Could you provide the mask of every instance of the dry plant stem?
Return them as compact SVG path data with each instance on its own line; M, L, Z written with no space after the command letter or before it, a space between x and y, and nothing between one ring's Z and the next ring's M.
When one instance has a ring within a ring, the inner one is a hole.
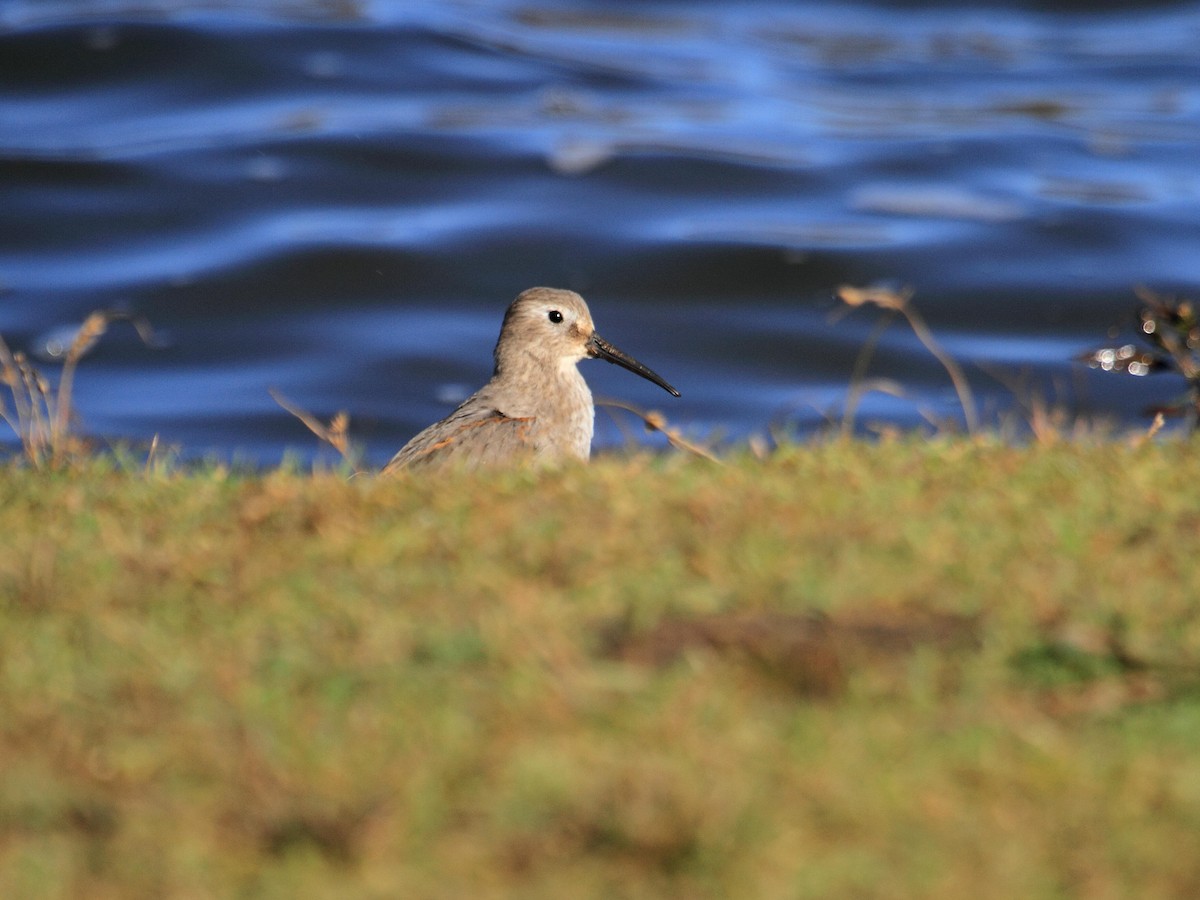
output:
M0 417L13 429L21 443L23 453L33 466L40 469L45 465L60 466L79 445L71 436L73 383L78 364L105 332L111 322L121 320L130 322L147 345L154 344L153 330L144 318L119 311L98 311L88 316L81 326L66 354L57 387L51 385L21 352L13 352L0 337L0 384L7 386L13 398L14 410L10 417L4 405L0 403Z
M344 459L351 463L348 434L349 416L344 410L335 415L328 426L313 416L289 401L277 389L269 388L268 393L281 407L296 417L320 439L334 447Z
M40 466L44 460L47 438L47 429L46 424L52 414L51 401L35 371L22 353L17 353L16 360L21 377L22 387L28 400L29 417L25 424L25 431L23 438L27 455L35 465Z
M841 433L844 438L850 436L853 432L857 410L863 396L870 388L864 378L871 359L883 334L891 324L895 316L895 310L890 310L879 318L856 358L841 424Z
M849 306L854 307L871 304L886 310L903 314L917 338L945 369L955 387L963 412L968 433L975 434L978 429L978 415L969 383L958 364L944 350L936 340L921 316L909 303L914 291L909 286L898 291L884 287L857 288L851 285L840 285L835 295Z
M640 443L638 437L629 423L621 417L615 416L610 410L608 413L610 419L620 431L624 445L628 449L634 449L638 447Z
M677 429L669 426L661 413L655 412L646 412L626 403L609 399L597 399L596 405L608 408L622 409L636 416L642 420L648 430L662 432L672 446L720 465L724 464L707 450L685 439Z
M148 451L143 473L148 476L153 470L159 445L159 434L155 433L153 437Z
M1134 436L1131 441L1131 445L1135 447L1140 447L1154 440L1154 439L1165 425L1165 415L1161 412L1157 412L1151 424L1145 432Z
M0 378L9 388L13 398L15 420L4 413L5 420L19 436L23 435L25 423L29 421L28 395L23 388L18 364L6 342L0 336Z
M113 314L102 312L93 312L85 321L76 335L67 353L59 383L55 413L51 424L50 441L53 462L57 465L65 451L70 421L74 375L80 360L106 331Z
M914 333L926 348L939 362L947 372L953 383L961 405L969 434L975 434L978 429L978 417L973 395L963 372L954 359L945 352L915 309L905 303L900 309L909 323Z
M882 378L871 378L860 381L855 387L855 394L853 401L855 408L862 397L870 393L879 393L898 398L907 398L902 385L892 379ZM846 437L852 436L855 412L851 408L849 426L844 420L842 434ZM936 427L937 423L928 410L919 408L916 412Z

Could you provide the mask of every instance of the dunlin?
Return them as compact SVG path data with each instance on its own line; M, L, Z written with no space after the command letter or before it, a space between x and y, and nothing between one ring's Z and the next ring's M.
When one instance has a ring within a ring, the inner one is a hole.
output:
M593 397L576 364L586 358L599 358L621 366L657 384L677 398L680 393L657 374L602 339L596 332L587 304L576 292L536 286L520 294L506 312L494 353L495 365L492 379L444 419L422 430L391 459L384 473L411 466L450 463L469 468L523 463L556 464L571 459L589 459L594 423Z

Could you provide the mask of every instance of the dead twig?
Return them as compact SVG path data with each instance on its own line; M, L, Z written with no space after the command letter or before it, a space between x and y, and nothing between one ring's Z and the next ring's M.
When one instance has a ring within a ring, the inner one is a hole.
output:
M352 466L357 467L349 437L349 413L341 410L333 416L328 425L290 401L274 388L269 388L268 393L281 407L298 419L321 440L333 447Z
M662 413L655 411L647 412L623 402L605 398L596 400L596 405L624 410L641 419L648 431L660 431L675 448L691 453L723 466L721 461L706 449L685 439L678 429L668 425Z
M969 434L975 434L978 430L978 416L975 401L969 384L960 366L940 345L925 322L910 301L915 291L910 286L899 290L878 286L860 288L849 285L842 285L837 288L836 295L842 302L851 307L874 305L889 312L903 315L917 338L938 361L950 377L957 394ZM890 324L890 318L883 321ZM879 335L872 335L878 341Z

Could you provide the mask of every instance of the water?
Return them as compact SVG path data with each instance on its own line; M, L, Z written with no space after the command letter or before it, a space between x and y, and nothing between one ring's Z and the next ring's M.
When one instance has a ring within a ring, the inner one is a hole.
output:
M1131 326L1135 284L1196 296L1200 291L1200 4L1162 3L1127 12L1115 5L991 6L753 2L210 2L6 0L0 21L0 334L56 370L50 352L90 310L116 307L147 316L160 335L153 348L119 325L82 364L75 390L83 430L104 440L160 438L194 456L231 456L272 464L289 448L310 455L317 442L267 394L271 386L323 418L348 409L354 436L377 464L490 375L490 353L507 301L535 283L574 288L588 297L602 335L661 373L684 393L678 402L616 367L583 363L595 393L662 410L689 433L740 438L778 424L803 434L839 419L856 360L879 313L843 314L834 287L885 280L915 287L915 303L941 342L964 365L982 407L994 416L1012 407L1011 383L1084 414L1130 423L1181 388L1172 377L1118 378L1080 368L1070 356L1107 341L1111 325ZM947 373L904 327L885 332L868 374L898 381L905 395L868 394L858 418L908 426L959 412ZM620 443L622 430L601 411L597 443Z

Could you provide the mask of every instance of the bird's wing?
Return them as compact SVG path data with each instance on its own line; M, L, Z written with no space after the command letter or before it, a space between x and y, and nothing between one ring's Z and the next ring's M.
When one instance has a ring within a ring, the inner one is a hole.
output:
M397 453L383 470L384 474L414 466L451 464L472 468L483 465L507 463L532 454L534 449L530 436L533 417L510 417L494 409L485 411L463 410L427 428L416 436Z

